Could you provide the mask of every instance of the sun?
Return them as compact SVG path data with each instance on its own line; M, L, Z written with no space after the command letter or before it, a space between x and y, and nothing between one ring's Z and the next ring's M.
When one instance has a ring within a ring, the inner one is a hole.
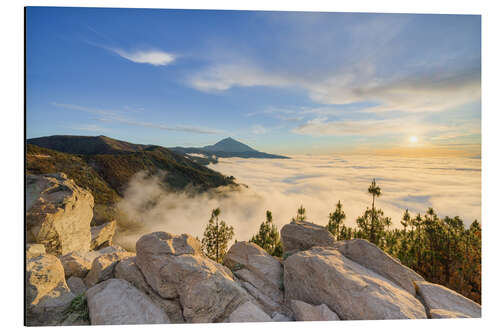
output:
M416 136L411 136L409 139L410 143L417 143L418 141L418 137Z

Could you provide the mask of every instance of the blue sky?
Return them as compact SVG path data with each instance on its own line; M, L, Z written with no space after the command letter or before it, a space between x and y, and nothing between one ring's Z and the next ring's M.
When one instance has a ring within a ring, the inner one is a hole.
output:
M481 20L480 16L326 13L168 10L29 7L27 13L27 138L57 134L104 135L132 142L157 144L165 146L203 146L231 136L264 151L279 153L382 152L401 154L418 151L424 154L455 152L477 155L480 151L481 107Z

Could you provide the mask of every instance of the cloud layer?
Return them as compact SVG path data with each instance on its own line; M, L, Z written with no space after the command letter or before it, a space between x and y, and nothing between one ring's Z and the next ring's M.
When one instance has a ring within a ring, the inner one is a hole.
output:
M276 225L280 227L289 222L299 205L304 204L308 220L325 226L336 202L340 199L344 205L348 225L355 226L355 220L371 202L367 189L372 178L376 178L382 189L382 196L375 202L393 221L394 225L398 225L404 209L408 208L412 213L423 212L430 206L434 207L440 215L461 216L467 225L475 219L481 220L481 163L479 159L457 158L425 158L370 157L362 156L296 156L289 160L247 159L219 159L219 163L210 167L227 175L234 175L238 182L246 184L250 187L237 192L224 192L220 197L207 194L194 196L184 193L165 193L158 184L158 179L138 175L131 183L119 208L134 222L126 226L127 231L122 228L117 235L117 241L127 247L132 248L139 236L145 233L160 230L176 233L188 233L201 237L212 209L220 206L222 219L235 227L236 240L248 240L257 230L259 225L264 219L266 210L272 210Z

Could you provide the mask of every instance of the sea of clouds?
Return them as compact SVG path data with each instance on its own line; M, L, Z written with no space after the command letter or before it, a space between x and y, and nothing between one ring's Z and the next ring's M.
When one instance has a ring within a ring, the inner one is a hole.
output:
M460 216L467 226L476 219L481 222L481 160L472 158L433 158L369 157L357 155L343 156L294 156L290 159L251 159L233 158L219 159L219 163L209 167L226 175L233 175L238 183L248 185L237 191L221 190L219 194L207 193L194 195L187 193L167 193L159 184L159 177L147 177L140 173L133 178L123 200L119 204L119 209L131 222L120 227L116 239L117 243L131 249L140 235L154 231L167 231L175 234L188 233L201 238L212 209L220 206L222 219L234 227L236 240L248 240L258 229L259 225L265 218L265 210L271 210L278 228L291 221L301 203L306 209L307 220L323 225L327 224L329 213L333 211L338 200L344 205L347 225L355 226L355 221L372 202L367 189L374 177L382 190L382 195L376 201L376 205L392 218L394 226L398 227L404 209L408 208L413 214L426 211L428 207L434 207L440 216Z

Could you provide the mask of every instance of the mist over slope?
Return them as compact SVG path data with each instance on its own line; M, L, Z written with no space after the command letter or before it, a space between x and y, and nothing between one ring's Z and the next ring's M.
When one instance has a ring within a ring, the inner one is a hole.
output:
M376 200L376 206L383 209L385 213L393 219L393 225L398 226L403 210L407 208L413 213L424 212L430 206L434 207L440 216L461 216L467 226L475 219L481 220L481 165L479 159L457 158L428 158L424 159L414 158L344 156L297 156L287 160L274 160L235 158L219 159L219 163L209 167L221 173L234 175L237 182L250 186L236 191L229 191L219 188L217 196L211 192L202 194L176 193L165 193L156 179L138 174L132 180L118 208L133 221L118 233L117 240L125 246L134 244L139 235L152 231L162 230L174 233L188 233L201 237L213 209L220 206L222 219L235 227L235 239L247 240L257 231L259 224L265 219L265 210L272 210L275 222L279 228L290 221L300 203L304 205L308 220L325 226L337 200L342 200L347 217L345 222L353 227L356 219L371 202L367 189L373 177L382 188L382 196Z

